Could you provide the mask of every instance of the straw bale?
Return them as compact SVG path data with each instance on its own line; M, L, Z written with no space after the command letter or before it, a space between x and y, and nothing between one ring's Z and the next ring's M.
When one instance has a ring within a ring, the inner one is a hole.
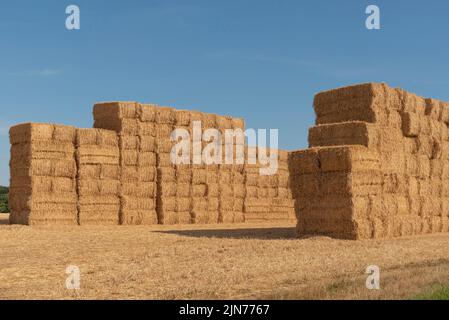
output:
M190 198L183 198L177 197L176 200L176 212L186 212L190 211L191 202Z
M158 223L158 218L155 210L138 210L122 209L120 213L120 225L154 225Z
M232 174L232 180L234 184L244 184L245 182L245 175L243 173L235 171L233 171Z
M141 136L154 136L154 138L157 134L156 130L157 126L154 122L138 122L138 135Z
M402 113L402 128L403 132L406 137L417 137L420 133L420 129L421 123L419 115L415 113L411 113L405 112L406 113Z
M96 205L92 208L86 207L81 207L78 215L79 225L118 225L119 223L120 205Z
M222 184L230 184L234 181L232 181L233 175L231 171L221 171L219 177L219 182Z
M227 197L234 197L234 193L232 183L231 185L223 184L224 185L220 185L220 195Z
M138 165L142 167L149 167L156 166L157 162L157 160L156 153L152 152L139 152L138 155Z
M206 173L206 181L208 184L213 183L218 183L219 179L219 172L217 171L213 171L207 170Z
M75 160L56 160L50 161L43 159L37 159L32 161L27 164L16 162L11 162L10 168L11 172L11 176L15 177L24 176L42 176L63 177L74 178L76 175L76 164Z
M175 212L177 208L177 199L174 197L164 197L159 201L157 203L158 212L159 214L162 212L168 211L172 211Z
M203 129L212 128L216 128L217 126L216 115L214 114L203 113L202 116L202 122Z
M158 124L167 124L174 125L176 120L175 115L175 109L168 107L157 107L156 109L155 122Z
M138 102L129 102L121 101L119 102L108 102L98 103L94 105L93 111L95 120L98 119L108 118L119 119L130 118L134 119L137 118Z
M201 169L193 169L192 172L192 184L205 184L207 181L207 170Z
M53 139L54 126L52 124L34 123L26 123L13 126L9 129L10 142L12 145L22 143L28 143L32 141L36 141L41 140L48 141Z
M220 189L219 184L215 183L210 183L208 184L207 185L207 193L209 197L218 197L220 193Z
M156 150L156 142L155 137L148 135L142 135L144 136L140 136L140 143L139 145L140 149L138 149L142 152L155 152Z
M156 192L156 184L153 182L140 182L137 184L133 182L123 182L121 185L121 189L122 195L126 195L144 198L155 198Z
M161 153L170 153L174 144L170 139L171 138L159 138L155 140L156 146L156 152Z
M234 223L234 219L235 215L234 211L230 210L231 211L224 211L220 212L219 218L219 222L222 223Z
M155 104L138 104L137 109L137 114L139 118L140 121L145 122L154 122L156 118L156 113L157 105Z
M176 169L176 179L178 183L186 183L190 184L190 183L192 180L192 170L189 168L182 168L182 169L178 166Z
M232 118L231 121L232 125L232 129L240 129L244 130L245 128L245 122L243 118Z
M232 129L232 118L227 116L225 116L217 115L216 118L217 129L223 130L226 129Z
M130 135L135 136L139 135L139 129L140 127L138 119L125 118L123 119L105 118L103 119L96 119L94 123L94 127L97 128L111 130L117 132L121 136L126 135Z
M207 211L205 210L201 210L197 209L199 210L193 210L192 213L192 223L197 224L201 224L216 223L216 221L211 221L211 217Z
M207 209L209 212L212 211L218 211L219 209L219 199L214 197L209 197L207 200Z
M163 197L171 197L176 196L177 188L177 184L172 182L158 182L158 184L159 194Z
M175 125L178 126L189 126L190 122L190 111L186 110L175 110L174 114L175 120Z
M289 159L289 163L290 169L293 174L298 174L315 173L320 172L320 164L318 158L318 148L310 148L310 149L294 151L290 153Z
M192 211L196 211L207 212L208 202L206 198L202 197L193 197L191 200L191 205Z
M139 150L140 148L140 140L139 136L135 136L125 135L124 136L120 136L119 142L120 148L121 151L128 150Z
M241 184L233 184L232 188L233 190L233 194L236 200L237 199L241 199L245 198L246 194L246 190L245 185Z
M171 167L163 167L157 169L158 177L158 181L165 182L176 182L176 169Z
M121 208L125 210L129 209L130 210L154 210L155 208L155 203L154 199L150 198L145 198L133 196L122 196L121 199Z
M309 147L326 146L351 145L362 145L371 148L376 147L378 143L378 137L377 128L375 125L362 122L348 122L342 123L319 125L309 129Z
M191 187L191 191L193 196L196 197L206 196L207 195L207 191L208 189L206 184L198 184L196 185L192 185Z
M426 98L428 99L425 99L426 107L425 114L431 118L432 119L436 120L440 120L442 115L442 106L440 101L435 99L430 98Z

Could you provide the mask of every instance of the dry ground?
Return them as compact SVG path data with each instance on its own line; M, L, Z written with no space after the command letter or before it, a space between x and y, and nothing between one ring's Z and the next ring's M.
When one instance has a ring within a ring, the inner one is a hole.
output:
M92 299L185 299L273 298L277 299L326 298L409 298L436 284L449 284L449 234L440 234L397 239L362 241L343 241L320 237L296 239L293 223L275 225L255 224L200 226L104 227L39 227L11 226L7 224L6 215L0 215L0 299L65 299L69 298ZM381 268L381 291L372 291L365 288L365 268L373 263ZM71 264L79 266L81 270L81 290L74 292L65 289L66 267Z

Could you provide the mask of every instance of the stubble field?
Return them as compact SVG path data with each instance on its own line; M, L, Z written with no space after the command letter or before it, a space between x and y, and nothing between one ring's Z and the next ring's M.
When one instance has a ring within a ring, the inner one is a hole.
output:
M0 299L244 299L392 299L411 298L436 285L449 285L449 234L438 234L396 239L356 241L344 241L321 237L295 239L294 223L262 224L251 223L227 225L154 226L74 227L33 227L8 225L7 215L0 215ZM365 286L366 277L365 270L368 265L379 265L381 272L381 290L368 290ZM67 276L65 272L68 265L77 265L81 271L81 290L67 290L65 286Z

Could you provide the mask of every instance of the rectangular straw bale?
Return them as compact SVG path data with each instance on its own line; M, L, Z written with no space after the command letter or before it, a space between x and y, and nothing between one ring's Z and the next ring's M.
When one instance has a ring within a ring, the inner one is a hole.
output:
M193 169L192 172L192 184L203 184L207 183L207 170L203 169Z
M108 102L98 103L94 105L93 111L94 115L94 119L104 119L102 118L111 119L122 119L127 118L136 119L138 115L138 102L116 101L118 102Z
M143 104L139 103L137 107L137 113L138 117L141 122L155 122L157 105L155 104Z
M294 174L298 174L315 173L320 172L320 164L318 158L318 148L310 148L310 149L294 151L290 153L289 160L290 172Z
M177 182L177 185L176 196L181 198L185 197L189 197L190 195L190 189L191 187L189 183L181 183Z
M158 182L158 186L159 190L158 193L163 197L172 197L176 196L177 188L177 184L173 182Z
M363 122L353 121L355 122L350 122L331 124L318 125L309 129L309 147L327 146L350 145L362 145L371 148L376 148L378 143L378 134L376 125Z
M176 169L172 167L162 167L157 169L158 177L158 181L165 182L176 182Z
M9 129L10 142L12 145L22 143L28 143L32 141L37 141L39 140L48 141L53 139L54 126L52 124L34 123L26 123L13 126Z
M232 118L231 121L232 125L232 129L240 129L244 130L245 128L245 122L243 118Z
M140 137L139 150L142 152L155 152L156 150L156 142L155 137L148 135L143 135L141 136Z
M174 113L175 121L175 125L178 126L189 126L190 124L190 111L186 110L175 110Z
M220 193L220 188L219 184L215 183L208 183L207 186L207 193L209 197L218 197Z
M157 215L155 210L138 210L124 209L122 208L120 212L120 225L154 225L158 223Z
M24 176L44 176L61 177L65 177L74 178L76 175L76 164L75 160L57 160L49 161L45 159L37 159L32 161L27 164L15 162L11 162L10 168L11 172L11 176L15 177Z
M186 197L180 198L182 197L177 197L176 200L176 212L186 212L190 211L191 201L192 200L188 197Z
M207 185L205 184L197 184L191 186L191 192L194 197L199 197L206 196L207 194Z
M156 124L153 122L138 122L138 135L141 136L151 136L156 137L157 133L157 124Z
M159 202L158 200L157 206L159 215L163 214L168 211L172 211L175 212L177 208L177 199L174 197L162 197L162 198Z
M170 138L159 138L155 140L155 146L156 152L161 153L170 153L174 144L175 143L171 141Z
M167 124L171 125L175 124L176 119L175 118L175 111L173 108L167 107L157 107L155 111L156 113L155 118L155 122L158 124Z
M207 212L208 203L206 198L204 197L192 197L191 200L191 207L193 211Z
M138 165L141 167L149 167L156 166L157 164L157 158L156 153L152 152L139 152L138 155Z
M181 168L178 166L177 165L176 172L176 179L178 183L190 183L192 180L192 170L189 168Z
M376 114L385 106L386 94L389 89L385 84L368 83L364 84L335 89L319 93L314 97L314 107L317 117L317 124L334 123L350 121L361 121L373 123L376 122Z
M431 118L432 119L436 120L440 120L441 119L442 111L442 106L440 101L435 99L430 98L426 98L428 99L425 99L426 106L426 110L425 114Z
M155 198L156 188L156 187L155 183L151 182L140 182L136 184L135 182L123 182L121 185L121 191L123 195L136 196L134 197L145 198Z

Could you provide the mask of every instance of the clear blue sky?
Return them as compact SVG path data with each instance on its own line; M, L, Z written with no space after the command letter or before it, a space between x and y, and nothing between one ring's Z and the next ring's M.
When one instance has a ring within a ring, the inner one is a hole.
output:
M314 121L312 102L314 93L330 88L361 82L386 82L426 96L449 100L448 60L449 2L444 0L425 1L349 1L322 0L310 1L247 1L227 0L181 1L57 0L23 1L1 1L0 8L0 184L9 185L9 145L7 133L9 126L21 122L53 122L85 127L92 127L92 106L96 101L115 100L134 100L244 117L251 128L280 128L280 147L287 149L298 149L307 146L307 129ZM381 8L381 31L370 31L365 28L365 7L374 3ZM65 30L65 7L74 3L81 8L81 31Z

